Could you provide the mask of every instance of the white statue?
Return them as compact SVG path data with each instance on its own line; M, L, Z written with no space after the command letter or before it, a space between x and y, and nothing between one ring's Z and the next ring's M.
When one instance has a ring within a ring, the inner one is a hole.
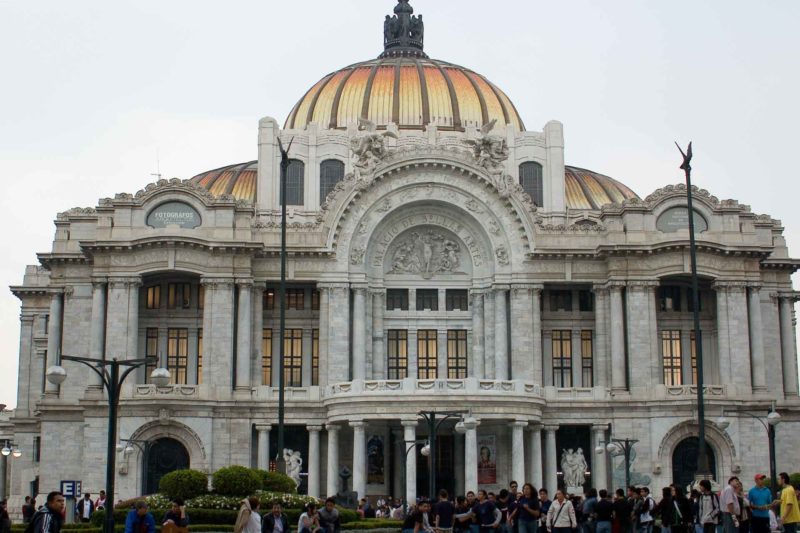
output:
M490 122L482 126L476 140L469 139L464 142L471 147L475 159L478 164L483 167L493 175L498 174L502 174L504 163L508 158L510 153L506 139L497 135L491 135L490 133L495 127L497 120L495 119Z
M299 486L301 482L301 476L300 478L302 463L303 463L300 451L295 451L284 448L283 452L284 460L286 467L286 474L295 481L296 485Z
M585 481L585 473L587 469L587 463L582 448L578 448L575 452L573 449L563 450L562 455L561 467L564 477L564 482L568 491L573 491L582 487Z
M357 178L360 179L372 173L378 163L388 155L388 148L386 147L385 138L390 137L397 139L397 135L393 132L387 131L381 134L377 132L377 126L374 122L361 118L359 121L359 131L364 131L365 133L357 137L351 139L351 148L354 160L353 166Z

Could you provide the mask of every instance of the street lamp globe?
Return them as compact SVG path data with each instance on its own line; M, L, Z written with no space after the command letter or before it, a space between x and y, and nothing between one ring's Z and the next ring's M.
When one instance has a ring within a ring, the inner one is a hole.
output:
M22 451L18 448L14 448L12 452L12 456L15 458L17 458L21 457L22 453Z
M770 426L775 426L781 422L781 416L778 412L773 409L768 415L767 417L767 421Z
M67 373L65 369L61 366L55 365L47 369L46 376L47 380L51 383L55 385L61 385L65 381L67 377Z
M11 453L12 451L7 445L0 450L0 454L1 452L3 456L9 456Z
M427 457L430 456L431 450L430 444L427 444L421 448L420 452L423 456Z
M616 451L617 450L617 446L615 443L611 442L610 442L605 446L606 450L608 453L612 453Z
M598 455L603 455L606 451L606 446L603 445L603 443L599 443L595 448L594 452Z
M116 450L118 453L122 453L125 449L125 447L123 444L119 443L116 446Z
M463 418L456 423L454 428L455 432L462 435L466 433L466 429L465 424Z
M164 387L168 385L170 381L171 376L169 371L165 368L158 368L153 370L150 376L151 382L158 387Z
M723 416L718 417L716 421L716 425L722 430L726 430L730 425L730 421L723 415Z

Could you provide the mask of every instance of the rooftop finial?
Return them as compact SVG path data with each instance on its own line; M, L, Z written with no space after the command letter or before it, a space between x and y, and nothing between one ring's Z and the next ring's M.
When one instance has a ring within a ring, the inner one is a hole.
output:
M414 11L408 0L399 0L394 9L395 16L386 15L384 26L384 51L380 58L396 56L427 57L424 53L424 25L422 15L413 16Z

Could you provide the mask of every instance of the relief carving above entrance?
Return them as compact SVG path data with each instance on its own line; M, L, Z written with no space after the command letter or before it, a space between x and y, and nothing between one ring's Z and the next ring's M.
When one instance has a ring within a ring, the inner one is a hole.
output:
M424 279L430 279L437 274L467 274L461 270L461 252L462 246L450 236L432 229L425 231L413 231L407 236L400 239L392 254L388 274L418 274Z

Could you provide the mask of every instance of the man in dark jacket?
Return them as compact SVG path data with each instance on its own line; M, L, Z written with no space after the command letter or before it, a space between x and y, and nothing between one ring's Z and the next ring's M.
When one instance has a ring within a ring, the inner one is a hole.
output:
M55 491L49 493L47 496L46 504L34 514L32 521L32 529L33 533L59 533L63 524L63 515L65 507L65 499L62 493Z
M79 500L75 505L75 515L82 523L86 523L90 522L91 516L96 508L89 492L84 494L84 499Z
M290 529L287 516L282 511L282 505L278 502L274 502L272 508L272 512L264 515L262 519L262 533L290 533Z

